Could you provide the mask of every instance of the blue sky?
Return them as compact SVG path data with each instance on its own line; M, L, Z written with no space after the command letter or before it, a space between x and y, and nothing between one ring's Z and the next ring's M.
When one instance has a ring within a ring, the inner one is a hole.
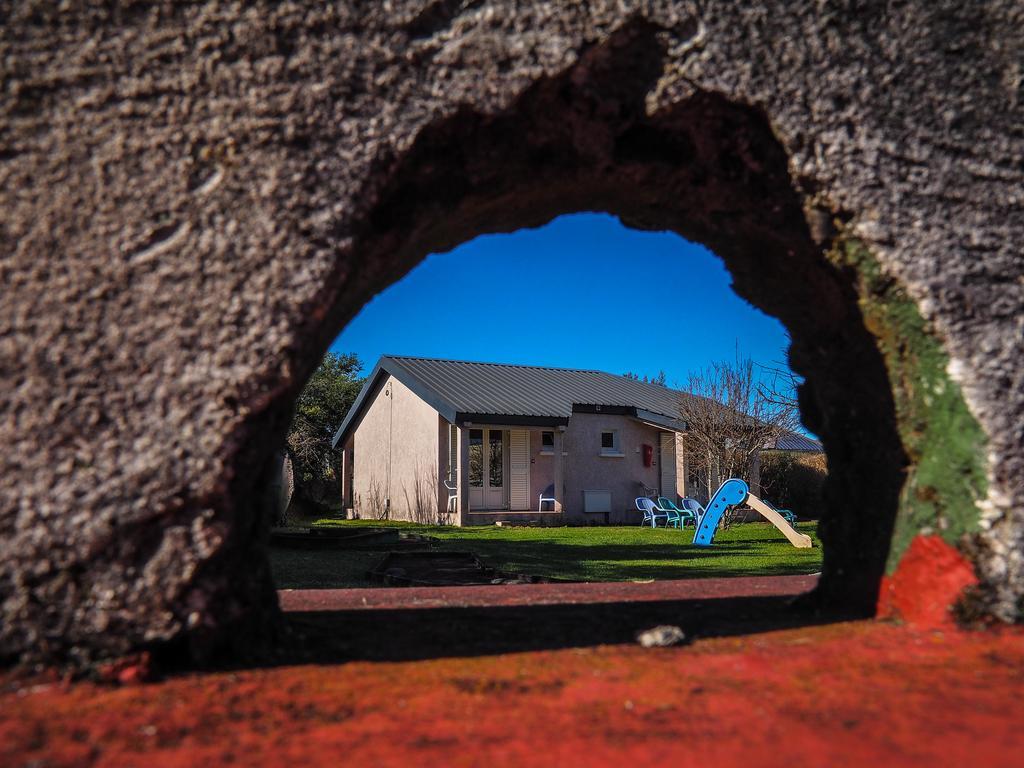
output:
M614 216L587 213L559 217L544 227L507 234L481 236L446 253L432 255L366 305L331 345L332 351L357 353L368 373L381 353L593 369L654 375L664 369L669 386L684 387L689 373L717 360L734 360L735 349L761 363L783 361L786 335L780 322L752 307L731 290L731 278L718 256L671 233L638 232L624 227Z

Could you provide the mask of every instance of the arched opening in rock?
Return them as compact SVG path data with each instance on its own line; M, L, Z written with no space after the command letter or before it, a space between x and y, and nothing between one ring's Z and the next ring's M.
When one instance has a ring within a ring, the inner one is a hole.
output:
M795 381L785 362L788 340L783 326L734 294L729 273L716 255L671 233L633 231L606 214L563 215L542 228L477 238L447 253L432 255L368 304L332 344L332 351L301 395L288 439L294 493L270 544L275 583L279 589L367 587L380 583L489 584L496 580L614 581L813 573L820 570L821 548L797 549L775 528L730 523L764 520L749 507L729 515L712 551L691 546L696 518L688 512L673 514L685 497L704 506L725 477L742 477L757 496L794 511L801 530L812 535L819 512L823 457L814 440L802 436L793 404ZM760 424L746 435L730 430L695 392L733 400ZM642 528L636 498L647 496L667 509ZM459 439L468 439L468 477L459 477ZM465 549L484 558L487 571L467 557L454 567ZM471 486L462 500L460 482ZM354 370L353 352L363 369Z
M636 230L669 230L708 247L725 261L739 296L782 322L791 334L790 364L804 380L799 395L804 424L822 439L830 467L819 534L824 546L823 574L815 593L816 603L862 615L872 614L889 550L900 493L908 463L897 429L893 395L882 355L860 312L854 274L828 255L842 234L843 217L811 205L815 191L792 177L786 154L758 107L733 103L716 94L698 92L673 107L649 112L643 98L654 89L660 60L653 37L642 29L626 29L605 46L591 49L563 76L539 82L514 103L490 115L465 109L423 129L409 147L380 160L379 184L363 193L376 202L358 228L352 246L359 267L331 279L325 298L328 314L310 319L307 346L298 357L309 372L338 331L373 295L397 280L429 253L446 251L481 234L541 226L559 215L584 211L607 212ZM270 446L261 440L251 451L239 453L237 478L257 478ZM279 409L265 415L256 433L283 438L288 404L283 396ZM244 506L260 489L241 479L233 495ZM246 534L253 543L264 539L256 523Z

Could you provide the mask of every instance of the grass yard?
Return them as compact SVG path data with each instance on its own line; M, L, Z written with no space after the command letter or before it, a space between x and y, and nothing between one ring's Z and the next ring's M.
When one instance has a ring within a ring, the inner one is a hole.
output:
M719 532L712 548L692 547L692 528L682 532L675 529L630 527L577 527L543 528L486 526L461 528L375 521L321 520L316 525L354 527L396 527L437 538L426 547L473 552L491 566L504 571L578 581L616 581L815 573L821 569L822 552L814 522L800 523L796 528L814 539L814 549L796 549L769 523L743 523ZM274 547L270 553L274 575L278 588L307 588L373 586L362 575L383 555L383 551L295 550Z
M270 560L275 586L279 589L357 588L381 586L366 579L365 573L383 557L384 551L311 550L271 547Z

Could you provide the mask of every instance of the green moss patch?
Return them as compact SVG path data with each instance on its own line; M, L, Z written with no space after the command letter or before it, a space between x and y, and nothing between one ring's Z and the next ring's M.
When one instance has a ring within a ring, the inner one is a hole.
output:
M867 328L876 338L884 357L894 397L899 433L911 465L903 491L886 569L891 573L916 534L933 532L952 544L978 529L979 513L977 502L986 495L984 456L986 438L982 429L968 410L960 389L947 374L948 356L918 311L916 305L895 280L885 275L863 241L847 236L838 237L828 257L839 266L852 269L856 276L860 306Z

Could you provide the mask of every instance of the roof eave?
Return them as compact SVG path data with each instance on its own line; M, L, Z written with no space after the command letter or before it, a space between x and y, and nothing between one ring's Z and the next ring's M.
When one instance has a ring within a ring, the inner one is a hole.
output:
M639 420L670 431L677 432L687 432L687 426L685 422L677 418L673 418L665 415L637 408L634 416Z
M556 427L566 426L570 420L566 417L542 415L457 412L456 421L461 424L469 423L474 424L487 424L517 426Z

